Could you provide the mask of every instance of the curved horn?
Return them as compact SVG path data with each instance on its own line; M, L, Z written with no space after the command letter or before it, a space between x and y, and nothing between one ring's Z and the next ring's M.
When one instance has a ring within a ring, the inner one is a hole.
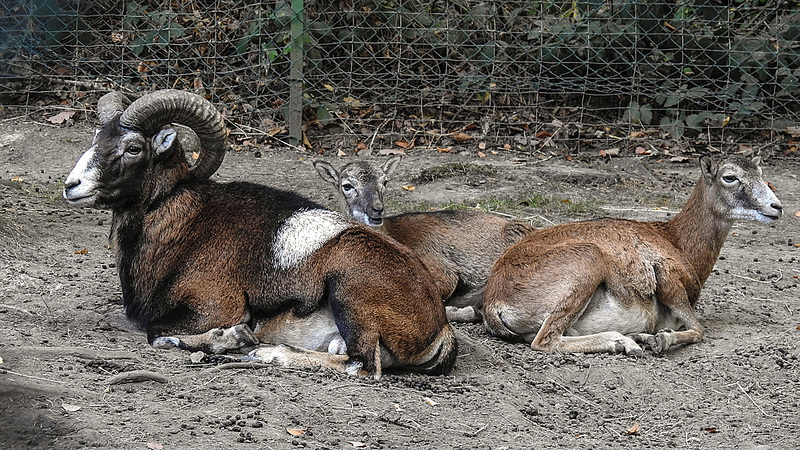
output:
M227 132L222 116L210 102L199 96L185 91L167 89L153 92L133 102L123 113L120 119L120 126L141 132L146 136L153 136L165 125L171 123L179 123L192 129L200 140L202 147L198 160L190 170L190 174L196 178L208 178L219 168L224 157Z
M118 92L109 92L101 97L98 101L97 108L97 116L103 126L113 119L118 114L124 111L131 103L131 102L125 95Z

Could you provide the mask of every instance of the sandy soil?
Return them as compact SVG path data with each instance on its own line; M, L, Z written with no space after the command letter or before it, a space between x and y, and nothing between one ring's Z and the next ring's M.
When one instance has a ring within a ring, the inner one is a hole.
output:
M455 325L462 346L455 371L449 376L433 377L402 373L387 374L379 381L352 378L325 370L309 371L275 368L232 368L208 362L193 363L188 352L154 350L122 314L119 283L107 240L110 212L68 206L60 194L64 178L90 141L92 129L84 124L61 128L19 120L0 121L0 443L8 448L241 449L453 448L458 449L591 448L793 448L800 445L800 349L799 250L800 162L795 158L772 158L764 164L765 174L785 206L786 216L775 224L736 223L701 297L697 311L708 332L703 342L653 356L543 354L490 337L479 325ZM594 155L567 160L562 156L486 150L487 158L476 158L477 148L465 148L465 153L413 150L405 159L390 186L389 208L394 210L478 204L539 226L603 216L662 221L681 208L698 174L696 158L678 164L655 156L602 159ZM274 148L229 153L215 180L249 180L292 189L336 208L332 195L310 165L314 153ZM110 385L114 375L135 370L159 372L166 380ZM337 165L353 159L324 156Z

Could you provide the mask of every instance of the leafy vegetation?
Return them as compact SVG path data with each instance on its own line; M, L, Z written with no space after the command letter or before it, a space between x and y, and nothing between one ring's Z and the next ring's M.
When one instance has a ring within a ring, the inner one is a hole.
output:
M588 110L607 119L645 127L659 127L677 138L689 133L785 118L800 122L800 4L790 0L656 0L486 1L359 0L349 3L306 1L301 36L292 35L290 23L300 20L288 0L269 2L219 1L211 8L201 1L127 1L66 2L59 0L16 0L3 7L0 54L32 53L43 63L39 70L65 76L112 77L117 83L150 88L178 87L201 91L227 106L229 118L281 110L290 82L292 50L302 47L303 88L307 117L322 125L346 116L381 121L392 116L445 124L489 116L515 130L551 112L530 111L532 105L554 105ZM49 65L43 55L58 63Z

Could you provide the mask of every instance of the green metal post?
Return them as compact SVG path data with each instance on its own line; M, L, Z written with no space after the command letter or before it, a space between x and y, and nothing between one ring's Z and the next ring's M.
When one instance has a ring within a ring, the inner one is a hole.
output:
M303 85L303 56L304 8L304 4L303 0L292 0L291 4L293 13L290 32L292 49L290 53L291 66L290 71L290 95L288 109L288 124L290 139L294 145L302 145L303 141L302 131Z

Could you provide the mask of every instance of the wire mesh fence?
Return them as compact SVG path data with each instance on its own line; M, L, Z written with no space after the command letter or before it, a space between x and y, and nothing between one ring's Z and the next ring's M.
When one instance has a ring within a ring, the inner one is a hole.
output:
M636 139L664 140L709 149L770 144L781 153L797 152L800 121L800 5L795 1L768 0L532 1L488 1L356 0L332 2L211 0L134 1L5 0L0 7L0 98L5 105L39 107L57 104L65 108L91 107L98 95L112 88L133 94L164 88L188 89L206 96L224 112L234 130L250 136L297 135L302 125L310 137L343 132L362 142L404 142L404 146L485 143L531 151L556 143L575 150L617 147L624 151L638 147Z

